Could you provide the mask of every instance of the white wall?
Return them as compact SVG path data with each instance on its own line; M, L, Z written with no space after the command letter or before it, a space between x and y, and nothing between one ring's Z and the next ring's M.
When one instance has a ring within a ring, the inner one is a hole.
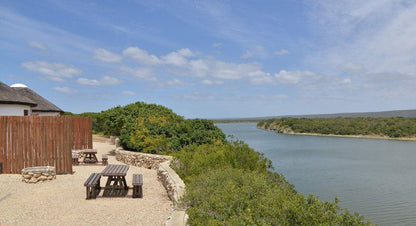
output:
M29 111L29 115L31 114L31 110L30 106L26 105L22 105L6 104L0 104L0 116L24 116L24 110L28 110Z
M32 114L38 114L40 116L58 116L61 114L58 112L43 112L33 111Z

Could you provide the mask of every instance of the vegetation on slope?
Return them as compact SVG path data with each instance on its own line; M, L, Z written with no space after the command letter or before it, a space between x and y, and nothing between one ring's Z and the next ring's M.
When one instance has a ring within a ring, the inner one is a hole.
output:
M260 121L257 125L258 127L279 132L286 133L290 132L299 133L333 134L334 135L362 135L385 136L393 138L408 137L416 137L416 118L407 118L397 117L395 118L289 118L271 119Z
M335 202L324 202L312 195L306 197L302 194L297 193L292 185L286 181L284 177L277 173L271 171L271 162L242 142L231 142L221 145L208 144L188 146L180 152L175 154L178 163L172 165L187 185L187 191L182 202L188 207L187 212L189 216L188 223L192 225L370 225L369 221L364 223L364 218L357 213L351 214L347 210L343 211Z
M91 116L96 117L93 120L94 128L106 134L120 136L121 144L127 149L144 152L171 154L176 158L172 165L187 185L186 193L183 199L183 205L187 205L188 221L190 225L335 225L359 225L370 224L365 222L362 216L342 210L336 203L319 201L315 196L306 197L302 194L297 193L292 185L286 181L284 177L272 171L271 162L261 154L255 151L242 142L234 141L227 141L222 131L214 125L212 121L200 119L187 120L162 106L138 102L126 106L113 108Z

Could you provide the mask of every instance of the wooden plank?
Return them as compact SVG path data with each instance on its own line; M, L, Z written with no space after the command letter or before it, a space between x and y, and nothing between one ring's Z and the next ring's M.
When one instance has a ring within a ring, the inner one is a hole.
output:
M5 167L7 163L6 153L7 143L6 141L7 137L7 118L2 116L1 118L0 116L0 143L1 141L0 148L0 160L2 163L2 173L4 173L6 172Z

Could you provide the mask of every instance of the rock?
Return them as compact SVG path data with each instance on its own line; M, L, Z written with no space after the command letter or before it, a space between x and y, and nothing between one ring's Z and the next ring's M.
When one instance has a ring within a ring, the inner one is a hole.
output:
M37 178L33 177L29 180L29 183L36 183L38 181Z
M115 143L115 141L117 137L115 136L110 136L110 144L114 145Z

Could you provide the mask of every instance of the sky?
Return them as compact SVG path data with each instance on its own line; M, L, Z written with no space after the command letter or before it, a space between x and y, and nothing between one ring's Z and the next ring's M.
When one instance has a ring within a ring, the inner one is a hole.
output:
M76 1L54 0L25 1L1 0L0 5L0 80L8 85L23 83L64 110L75 113L96 112L140 101L162 105L187 118L229 118L308 114L416 109L416 1L410 0L293 0L197 1L177 0Z

